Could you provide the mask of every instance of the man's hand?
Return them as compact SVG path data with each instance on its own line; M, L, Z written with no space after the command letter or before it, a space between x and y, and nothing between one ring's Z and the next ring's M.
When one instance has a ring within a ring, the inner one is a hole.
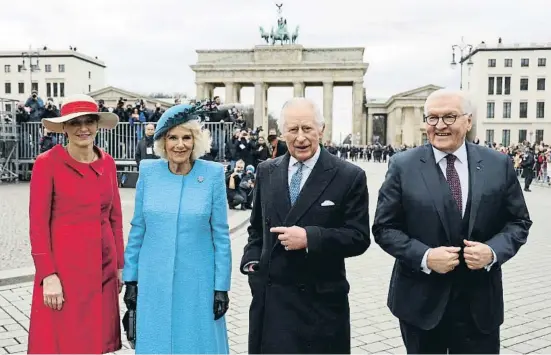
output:
M295 226L290 227L271 227L270 232L279 234L278 238L283 246L285 247L285 250L298 250L307 248L307 237L306 230L303 228Z
M427 257L427 265L429 269L434 271L440 274L445 274L453 270L459 263L459 251L462 249L458 247L438 247L430 250Z
M483 243L472 241L464 240L465 247L463 253L466 264L469 269L474 270L478 270L483 268L492 263L493 259L493 253L490 247Z

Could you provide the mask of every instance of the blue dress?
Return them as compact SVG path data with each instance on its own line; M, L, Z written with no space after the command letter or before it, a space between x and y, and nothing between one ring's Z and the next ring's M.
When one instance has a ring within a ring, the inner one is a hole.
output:
M136 191L134 216L127 246L125 252L124 281L138 281L137 325L136 354L167 354L171 353L190 354L229 354L225 316L215 322L213 310L214 291L229 291L231 279L231 255L224 170L221 164L197 159L190 173L185 176L172 174L165 159L142 161Z

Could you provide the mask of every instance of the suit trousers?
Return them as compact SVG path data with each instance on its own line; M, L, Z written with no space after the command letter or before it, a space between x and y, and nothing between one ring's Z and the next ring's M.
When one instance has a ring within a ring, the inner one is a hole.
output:
M499 354L500 346L500 339L499 328L488 334L480 332L473 320L468 298L464 293L469 291L467 287L454 284L450 293L450 298L442 319L438 325L433 329L429 330L423 330L400 320L400 327L404 343L408 354Z

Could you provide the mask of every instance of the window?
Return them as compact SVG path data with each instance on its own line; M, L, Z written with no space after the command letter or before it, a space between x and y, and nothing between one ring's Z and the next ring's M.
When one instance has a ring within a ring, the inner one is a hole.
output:
M522 118L527 118L528 116L528 102L520 102L519 109L519 117Z
M513 60L511 59L505 59L504 62L504 66L507 67L512 67Z
M46 83L46 85L47 97L51 97L52 95L52 84L50 83Z
M544 91L545 89L545 78L538 78L537 81L537 90L540 91Z
M6 103L5 106L5 111L10 112L12 111L12 104L10 104Z
M18 71L19 73L23 72L23 66L22 65L18 65Z
M487 118L494 118L495 112L495 103L493 102L487 102Z
M488 67L496 67L496 59L488 59Z
M18 93L20 94L24 94L25 92L25 84L23 82L19 82L21 83L18 83Z
M422 144L427 144L428 142L428 140L427 133L422 133Z
M536 117L537 118L544 118L545 116L545 102L541 101L539 102L537 102Z
M5 83L5 94L11 94L11 83Z
M542 129L538 129L540 130L536 130L536 144L540 144L544 139L544 130Z
M503 102L503 118L511 118L511 102Z
M496 77L496 95L502 95L503 83L503 77Z
M64 83L59 83L60 97L65 97L65 92Z
M524 143L527 139L527 130L525 129L520 129L519 132L518 139L518 143Z
M488 80L488 95L492 95L494 94L494 90L495 78L493 77L489 77Z
M93 90L91 90L91 85L88 85L88 91L89 93Z
M546 67L546 58L538 58L538 67Z
M529 59L527 58L522 58L521 61L521 67L529 67Z
M31 87L31 91L38 91L38 82L32 82Z
M91 79L91 71L89 71L88 74L88 78Z
M51 72L51 66L52 65L49 64L45 65L45 72L49 72L47 73Z
M502 132L502 145L506 147L508 147L510 144L510 130L508 129L504 129Z
M58 83L53 83L53 97L58 97Z
M59 64L58 67L58 71L61 73L65 72L65 65L63 64Z
M490 129L486 130L486 142L490 143L490 144L494 142L494 131L493 129Z
M11 66L9 65L5 65L4 67L5 69L5 73L10 73L11 71Z
M505 77L504 84L504 94L506 95L510 95L511 81L511 77Z
M520 90L523 91L527 91L528 89L528 82L529 82L528 78L521 78L520 81Z

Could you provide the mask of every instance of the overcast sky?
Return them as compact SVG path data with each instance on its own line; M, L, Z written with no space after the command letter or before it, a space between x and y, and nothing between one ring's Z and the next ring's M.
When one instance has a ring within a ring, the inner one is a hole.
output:
M106 84L137 92L184 92L195 95L194 74L188 66L196 61L195 49L251 48L261 42L258 27L270 28L276 25L277 9L273 0L217 0L201 1L179 0L99 0L92 1L58 0L27 0L20 4L15 0L0 0L3 9L0 13L0 48L4 50L47 46L52 49L65 49L72 45L85 54L97 56L107 63ZM382 98L428 84L434 84L448 87L459 86L458 70L450 70L451 45L460 42L462 36L474 46L483 40L488 44L494 44L500 36L505 43L522 42L551 42L551 27L549 23L551 0L465 0L459 1L437 0L341 0L337 1L279 0L283 5L283 14L291 28L300 25L299 43L306 47L357 46L365 47L365 59L370 65L364 81L368 96ZM335 91L334 120L343 123L335 126L335 139L351 130L351 89L338 87ZM269 109L277 116L282 103L292 95L292 88L269 90ZM311 88L306 93L321 104L322 88ZM253 89L243 89L242 96L244 103L253 103ZM215 93L224 96L223 87Z

